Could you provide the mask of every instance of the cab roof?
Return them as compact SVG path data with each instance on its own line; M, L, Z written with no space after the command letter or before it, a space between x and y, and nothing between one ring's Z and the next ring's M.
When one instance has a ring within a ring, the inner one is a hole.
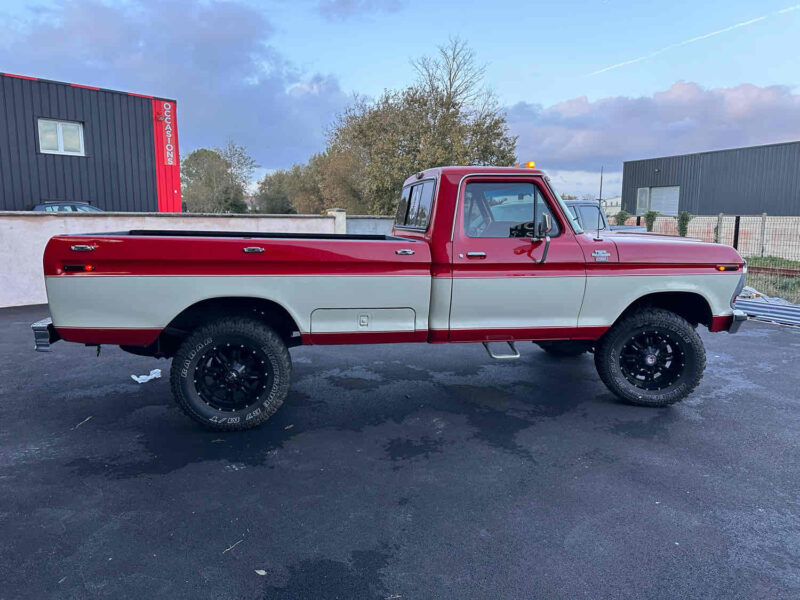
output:
M454 178L461 178L468 175L489 174L516 174L538 176L546 176L546 173L542 170L534 168L520 167L474 166L448 166L426 169L415 174L405 180L403 186L407 185L419 180L433 177L438 178L442 176L446 176Z

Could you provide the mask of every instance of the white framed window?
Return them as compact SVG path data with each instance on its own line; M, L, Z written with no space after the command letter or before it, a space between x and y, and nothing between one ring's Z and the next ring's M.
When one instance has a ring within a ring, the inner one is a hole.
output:
M678 214L679 210L680 186L659 186L661 187L637 188L637 198L636 215L642 215L649 210L653 210L663 215L670 215L674 216Z
M640 216L647 212L649 210L650 202L650 188L645 187L637 189L637 197L636 214Z
M78 122L38 118L39 150L42 153L79 156L84 156L83 124Z

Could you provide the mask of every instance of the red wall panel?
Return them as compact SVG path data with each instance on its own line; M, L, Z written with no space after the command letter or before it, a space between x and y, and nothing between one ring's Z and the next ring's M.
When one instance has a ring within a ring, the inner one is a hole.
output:
M181 212L180 163L178 145L176 106L175 101L152 98L155 148L156 174L156 182L159 212Z

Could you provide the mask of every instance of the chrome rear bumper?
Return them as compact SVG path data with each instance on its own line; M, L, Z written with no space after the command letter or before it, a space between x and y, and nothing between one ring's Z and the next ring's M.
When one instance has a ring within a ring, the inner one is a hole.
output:
M51 344L61 339L58 333L53 327L51 318L47 318L36 322L31 325L34 334L35 350L41 352L49 352Z

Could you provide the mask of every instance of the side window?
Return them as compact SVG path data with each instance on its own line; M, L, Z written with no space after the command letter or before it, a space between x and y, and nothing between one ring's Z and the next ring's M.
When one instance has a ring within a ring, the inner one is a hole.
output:
M398 205L395 221L395 225L401 226L405 225L407 216L410 196L411 186L407 186L403 188Z
M404 188L398 206L398 210L395 221L395 225L403 227L418 229L427 229L430 220L432 208L434 191L434 181L425 181L420 183Z
M464 229L467 237L489 238L525 237L527 232L533 228L534 209L536 203L536 214L540 215L545 212L551 215L552 227L549 233L553 237L560 235L560 226L540 190L535 184L528 182L469 182L465 188L464 207Z

